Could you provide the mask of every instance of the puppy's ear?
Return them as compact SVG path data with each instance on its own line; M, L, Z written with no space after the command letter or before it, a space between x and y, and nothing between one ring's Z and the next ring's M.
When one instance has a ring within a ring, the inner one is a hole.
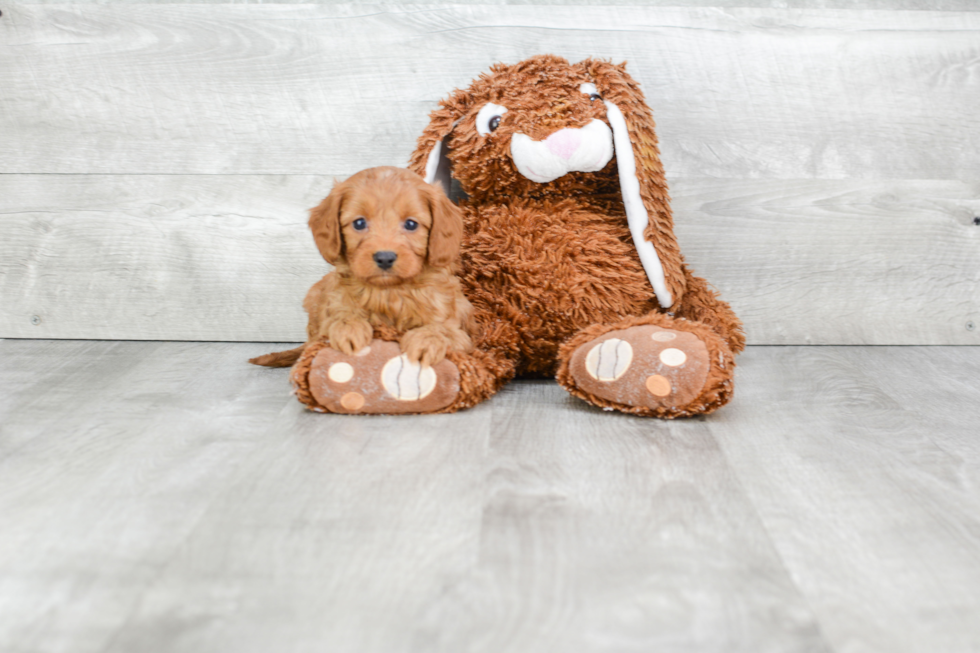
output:
M625 70L625 63L618 65L594 59L586 59L576 65L595 85L607 108L607 117L612 129L620 183L628 221L639 256L661 306L666 309L679 302L686 289L683 258L673 231L673 222L666 179L660 157L652 112L646 103L639 85Z
M318 249L325 260L332 265L336 265L342 258L344 246L340 225L340 212L344 199L346 188L346 184L338 184L330 193L317 207L310 210L309 226L311 230Z
M463 232L463 225L462 214L459 208L450 201L446 195L439 187L426 184L424 188L432 219L432 224L429 231L427 261L430 266L437 267L451 267L455 262L460 250Z

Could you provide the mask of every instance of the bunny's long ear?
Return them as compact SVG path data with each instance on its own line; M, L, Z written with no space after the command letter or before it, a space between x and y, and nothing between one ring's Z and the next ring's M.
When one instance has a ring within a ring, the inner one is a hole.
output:
M452 193L451 163L448 157L448 143L454 126L465 113L467 105L462 91L457 90L454 94L440 102L440 106L430 114L430 123L418 140L416 149L410 159L408 169L423 177L428 184L440 184L448 197Z
M685 291L686 284L683 269L683 259L673 231L673 223L665 174L660 159L653 116L637 83L625 71L625 63L617 65L602 61L587 59L578 64L593 81L607 108L607 117L612 128L621 189L629 227L641 261L661 306L666 309L679 302Z

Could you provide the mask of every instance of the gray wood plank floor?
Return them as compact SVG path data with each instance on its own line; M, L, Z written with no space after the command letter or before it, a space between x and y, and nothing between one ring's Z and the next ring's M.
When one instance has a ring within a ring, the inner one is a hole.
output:
M949 11L980 11L980 5L974 0L400 0L397 5L565 5L679 7L744 8L883 10ZM84 5L99 4L128 5L184 4L228 4L228 0L74 0L70 4ZM236 0L235 4L296 4L298 0ZM18 4L29 5L55 5L66 4L65 0L18 0ZM350 4L349 0L308 0L305 4L339 5Z
M547 381L513 383L490 402L457 415L395 418L323 416L305 412L289 395L285 371L254 368L243 363L269 344L4 340L0 350L0 651L324 651L341 652L744 651L976 651L980 645L980 347L751 347L741 358L734 404L706 418L666 423L592 410Z

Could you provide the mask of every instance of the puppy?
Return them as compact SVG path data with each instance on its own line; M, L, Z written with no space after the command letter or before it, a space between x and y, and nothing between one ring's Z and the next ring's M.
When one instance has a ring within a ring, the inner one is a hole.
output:
M472 351L473 310L454 274L463 233L462 214L438 187L426 183L421 177L407 170L394 167L380 167L363 170L336 186L318 207L311 210L309 225L320 253L335 269L310 288L303 305L309 316L306 344L296 349L264 355L250 360L254 364L272 367L292 366L309 343L325 338L333 348L352 356L373 341L375 327L390 327L403 334L399 341L402 352L412 361L428 367L442 361L448 351L467 352Z

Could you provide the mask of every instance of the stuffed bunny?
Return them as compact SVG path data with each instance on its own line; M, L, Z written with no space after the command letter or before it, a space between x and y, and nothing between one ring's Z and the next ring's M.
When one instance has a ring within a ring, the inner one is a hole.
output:
M514 376L554 376L568 392L594 405L633 414L668 418L710 413L731 398L734 355L745 347L741 324L727 303L686 267L676 241L664 172L660 161L653 117L637 84L621 66L590 58L573 65L558 56L542 55L511 65L498 64L463 90L456 90L435 109L410 161L410 168L457 198L465 220L460 276L479 323L475 352L447 357L458 371L430 383L448 397L438 409L420 412L449 412L481 402ZM301 400L317 410L324 404L309 393L309 377L325 378L312 351L304 354L291 375ZM366 402L357 412L387 412ZM323 388L320 393L350 392L350 388ZM396 340L396 334L377 334L382 340Z

